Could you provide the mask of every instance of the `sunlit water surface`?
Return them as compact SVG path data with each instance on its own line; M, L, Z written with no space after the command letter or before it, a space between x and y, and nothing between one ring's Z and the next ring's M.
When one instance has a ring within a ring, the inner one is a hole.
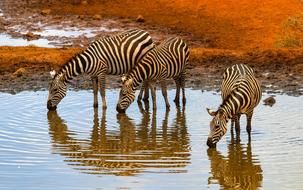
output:
M241 143L234 142L229 131L218 144L216 150L208 150L206 143L209 130L208 124L211 118L204 108L209 107L216 108L220 102L220 94L187 89L187 103L186 108L177 109L172 102L175 91L169 91L171 110L167 112L159 91L156 113L144 106L133 103L125 115L117 115L115 108L118 95L118 90L107 90L107 102L108 106L106 113L92 108L92 92L88 91L68 92L67 96L59 105L57 112L49 112L46 108L47 92L24 92L14 95L0 93L0 189L142 189L277 189L303 189L303 122L302 118L303 110L303 97L294 97L283 95L276 95L277 102L272 108L261 104L256 109L253 117L252 136L252 141L248 144L245 126L245 116L241 120Z

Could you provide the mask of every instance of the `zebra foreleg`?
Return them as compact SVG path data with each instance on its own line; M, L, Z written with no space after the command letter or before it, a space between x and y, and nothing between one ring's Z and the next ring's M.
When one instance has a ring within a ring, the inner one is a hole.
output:
M185 90L185 74L182 74L180 79L178 80L180 80L180 84L182 89L182 99L183 107L186 103Z
M176 89L176 93L174 101L177 107L181 106L179 105L180 101L180 85L179 78L175 78Z
M230 128L232 139L234 135L234 130L233 130L235 122L235 118L233 117L235 117L234 115L231 119L231 130Z
M236 114L238 115L234 116L235 122L235 127L236 135L236 139L239 143L240 141L240 118L241 114Z
M169 110L170 106L167 95L167 89L166 82L164 79L162 82L161 80L161 84L162 94L165 101L166 107L167 110L168 108Z
M142 99L143 96L143 101L148 101L149 97L149 90L148 81L144 81L139 93L137 100L137 102L141 101Z
M92 76L94 77L91 77L92 82L93 86L93 90L94 100L93 107L96 108L98 107L98 77Z
M99 74L99 80L100 78L99 82L100 88L100 92L102 99L102 109L106 109L107 108L105 94L106 94L105 92L106 76L105 74L101 74L100 76Z
M251 136L251 121L253 113L253 111L251 111L251 112L246 114L247 119L247 123L246 130L248 134L248 138L250 142Z
M144 102L148 101L149 97L149 85L148 81L145 81L143 82L144 86L144 93L143 100Z
M150 82L149 84L151 91L152 99L153 107L154 111L157 107L156 102L156 87L154 82Z
M144 82L142 86L140 89L139 96L138 94L137 101L139 103L141 103L143 92L143 90Z

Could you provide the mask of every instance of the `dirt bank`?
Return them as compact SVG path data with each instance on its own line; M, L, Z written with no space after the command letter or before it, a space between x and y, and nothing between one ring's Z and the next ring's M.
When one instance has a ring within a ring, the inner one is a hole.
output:
M255 71L257 77L262 83L263 90L279 92L283 92L294 95L303 95L303 66L302 62L303 58L303 50L273 50L237 51L199 48L190 48L190 59L187 82L187 87L190 87L205 90L218 90L222 78L222 74L225 68L233 64L242 63L250 65ZM25 90L36 90L47 89L50 78L49 72L52 68L57 70L70 58L82 50L78 48L49 48L27 47L0 47L0 92L16 93ZM91 84L88 76L81 76L72 81L70 87L76 89L91 89ZM107 84L107 88L119 88L119 76L108 76Z
M232 49L273 48L280 32L283 30L282 24L289 16L300 15L303 11L303 2L296 0L268 0L264 1L256 0L226 0L222 1L196 0L162 0L152 1L132 0L114 1L80 0L76 1L67 0L63 1L52 1L48 4L35 3L31 4L31 8L49 8L53 12L50 14L61 15L80 15L93 16L97 14L103 17L116 17L129 18L135 20L139 14L145 18L145 24L152 26L158 26L191 33L195 38L209 42L211 47L217 48Z

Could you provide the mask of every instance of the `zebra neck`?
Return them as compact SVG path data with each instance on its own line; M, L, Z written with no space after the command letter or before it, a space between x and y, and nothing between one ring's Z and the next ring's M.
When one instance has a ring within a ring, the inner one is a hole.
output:
M145 80L140 77L137 77L137 75L133 75L131 74L129 78L130 79L132 79L133 80L132 89L133 90L135 91L140 84Z
M227 98L229 99L224 100L224 102L220 106L218 110L220 112L224 115L226 119L231 119L236 112L236 110L234 110L233 105L232 107L233 101L231 99L232 97Z
M89 50L88 48L87 50L86 50L79 54L74 57L65 64L61 70L61 72L66 74L67 80L72 80L72 78L84 73L91 74L95 71L93 64L95 64L94 59L92 59L92 56L94 55L90 55Z
M129 75L129 79L130 77L133 81L133 88L135 89L144 81L148 79L151 79L151 74L150 69L147 65L146 63L141 63L134 68Z

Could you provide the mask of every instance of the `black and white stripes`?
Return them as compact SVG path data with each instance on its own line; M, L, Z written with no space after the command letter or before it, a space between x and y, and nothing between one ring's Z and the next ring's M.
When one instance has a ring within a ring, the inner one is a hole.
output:
M240 130L239 120L241 114L246 114L247 118L247 126L246 128L250 139L251 124L251 120L253 113L254 108L257 106L260 101L261 97L261 88L259 83L255 77L251 68L243 64L239 64L227 68L223 76L223 80L221 85L221 89L222 103L216 112L208 110L210 115L214 116L210 124L210 132L207 143L211 147L216 145L216 144L227 131L227 123L229 119L232 119L232 122L235 122L235 129L239 138Z
M154 47L153 41L148 32L140 30L130 30L114 36L106 36L95 41L84 51L73 58L64 65L57 74L54 75L49 90L49 96L47 105L48 109L56 109L57 105L66 94L66 83L74 77L84 73L89 75L92 77L94 89L94 106L97 106L98 78L100 79L101 95L102 97L103 107L106 107L105 94L105 74L114 75L120 75L126 73L150 50Z
M170 38L159 45L147 53L131 71L122 80L123 84L120 93L120 95L116 110L119 112L124 112L130 104L134 101L135 97L135 90L143 81L148 80L149 82L159 80L162 82L162 92L166 102L166 106L169 107L166 91L165 79L173 78L175 80L177 88L176 93L175 102L179 102L180 87L182 88L183 98L183 103L185 103L185 91L184 87L185 83L186 65L188 61L189 53L187 44L183 40L179 38ZM155 99L155 89L151 88L152 92L153 102L153 108L157 107L156 106Z

